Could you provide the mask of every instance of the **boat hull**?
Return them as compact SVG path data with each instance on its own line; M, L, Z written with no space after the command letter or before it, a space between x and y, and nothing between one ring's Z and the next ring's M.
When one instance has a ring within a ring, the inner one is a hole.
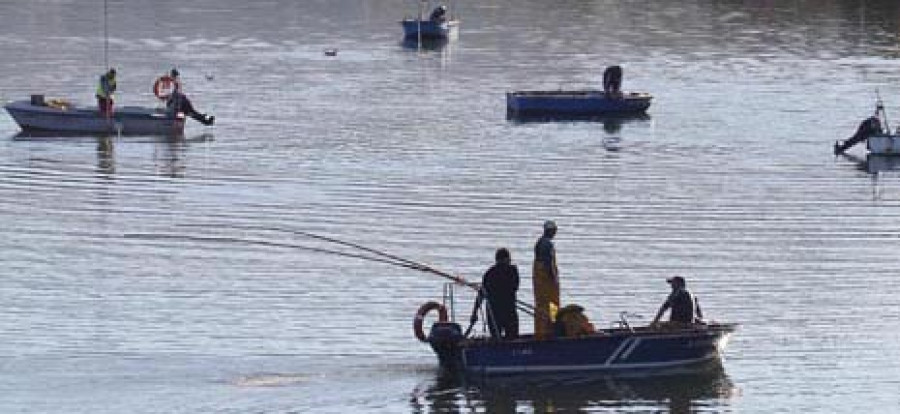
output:
M448 39L455 36L459 21L455 20L436 21L426 20L405 19L400 22L403 28L405 39Z
M590 372L608 374L621 374L641 372L665 371L696 366L701 366L720 359L731 333L737 328L734 324L713 324L675 330L654 330L643 328L632 330L623 329L605 330L593 335L577 338L558 338L546 340L536 340L530 336L510 341L495 341L488 339L460 339L452 346L446 335L433 334L431 343L443 367L472 374L497 375L536 373Z
M650 106L652 98L649 94L641 93L630 93L617 97L608 96L605 92L597 90L583 90L579 91L528 91L508 92L506 95L508 115L529 117L540 116L568 116L579 117L621 115L636 115L645 113Z
M869 154L878 155L889 155L900 156L900 135L882 134L875 135L872 135L867 138L867 146Z
M35 105L28 101L15 101L4 106L7 111L25 133L55 134L145 135L182 135L184 131L184 118L175 116L163 109L136 107L128 107L116 108L113 115L109 117L102 115L97 108L79 107L69 107L65 108L43 105Z

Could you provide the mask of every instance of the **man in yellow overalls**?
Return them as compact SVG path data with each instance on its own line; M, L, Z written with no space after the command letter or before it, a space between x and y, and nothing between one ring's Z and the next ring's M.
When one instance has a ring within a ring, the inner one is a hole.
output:
M547 220L544 224L544 231L542 236L535 245L535 259L533 265L533 287L535 298L535 307L534 318L535 336L538 340L552 337L554 331L553 326L554 315L559 306L560 300L558 272L554 246L552 240L558 230L555 222Z

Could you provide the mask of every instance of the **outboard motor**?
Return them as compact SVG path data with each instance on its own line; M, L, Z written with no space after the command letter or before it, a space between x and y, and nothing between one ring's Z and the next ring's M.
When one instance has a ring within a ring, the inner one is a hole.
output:
M436 322L431 327L427 340L438 357L440 365L451 369L461 364L459 342L464 339L461 326L453 322Z
M837 155L841 154L856 144L865 140L871 136L883 133L881 122L877 116L872 116L861 122L855 134L851 137L843 142L837 141L834 146L834 154Z

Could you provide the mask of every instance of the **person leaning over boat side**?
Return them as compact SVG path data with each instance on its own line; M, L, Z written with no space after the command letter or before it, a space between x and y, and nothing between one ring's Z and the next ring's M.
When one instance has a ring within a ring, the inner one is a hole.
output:
M170 76L174 82L173 90L167 100L167 107L176 113L181 112L203 124L208 126L213 124L215 120L215 116L207 116L196 111L191 102L182 91L182 86L177 69L173 68L170 72Z
M117 88L116 81L116 71L114 68L110 68L105 74L101 75L96 92L96 96L98 103L98 108L101 115L108 116L112 114L114 101L113 96Z
M488 269L483 277L482 284L477 297L474 310L470 321L473 326L477 319L477 311L485 298L487 302L486 310L487 316L487 321L492 337L496 338L515 339L518 335L518 318L516 306L516 292L519 287L520 279L517 266L512 264L509 249L501 248L495 252L495 264Z
M535 259L533 265L533 287L535 298L535 309L534 316L535 338L544 339L551 337L554 331L553 322L553 316L559 307L560 299L559 276L554 245L552 241L557 231L557 227L554 221L547 221L543 224L544 232L535 245Z
M608 97L621 97L621 86L623 74L622 68L617 65L606 67L603 76L603 88Z
M702 322L703 315L697 298L686 289L686 282L684 278L680 276L675 276L666 280L671 286L672 290L668 297L659 310L650 326L657 326L660 319L667 309L671 309L669 323L674 327L678 327Z
M445 17L447 10L446 6L442 5L438 5L432 12L429 17L429 20L433 22L441 22L445 21Z

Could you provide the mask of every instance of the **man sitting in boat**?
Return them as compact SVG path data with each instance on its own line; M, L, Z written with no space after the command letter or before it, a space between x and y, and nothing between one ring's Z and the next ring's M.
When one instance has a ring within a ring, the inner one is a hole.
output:
M596 333L595 327L584 314L584 308L576 304L571 304L560 308L556 315L556 320L554 324L555 330L556 337L580 337L590 335Z
M603 76L603 85L604 91L608 97L622 97L621 86L623 74L622 68L617 65L606 67Z
M486 312L488 325L493 338L515 339L518 335L518 319L516 305L516 292L519 286L519 275L517 267L511 263L511 254L506 248L499 248L495 254L495 264L484 274L482 284L478 294L470 321L473 326L477 322L478 310L483 300L487 300Z
M110 68L105 74L100 77L98 86L96 92L96 96L98 103L99 113L104 116L108 116L112 114L113 110L113 95L116 90L116 71L114 68Z
M439 5L434 9L430 15L429 20L435 22L443 22L446 17L447 8L443 5Z
M174 68L170 71L170 75L174 82L174 86L172 91L167 100L167 108L176 113L183 113L188 116L207 126L214 124L215 117L200 113L196 111L191 102L182 91L182 86L179 77L180 73Z
M702 312L697 298L686 289L686 282L684 278L680 276L675 276L666 280L671 286L672 291L665 302L660 308L650 326L658 328L660 319L666 310L671 309L669 323L665 326L675 328L689 326L695 323L702 323Z

